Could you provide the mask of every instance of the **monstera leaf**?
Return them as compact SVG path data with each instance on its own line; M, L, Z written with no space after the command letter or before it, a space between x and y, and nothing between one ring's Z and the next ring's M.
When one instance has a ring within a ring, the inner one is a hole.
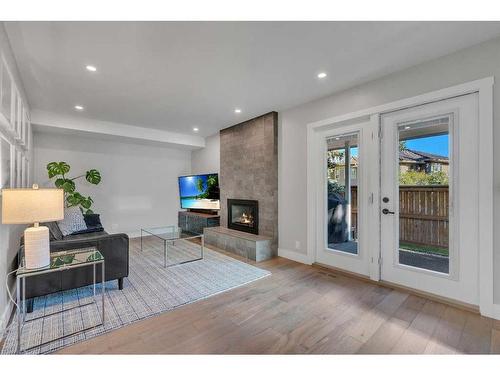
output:
M59 178L55 180L55 186L58 188L62 188L63 185L66 180L67 179Z
M93 203L93 199L90 197L85 197L76 191L76 187L75 180L85 177L86 181L97 186L101 181L101 176L99 171L95 169L88 170L84 175L80 175L72 178L67 177L66 174L71 170L70 165L63 161L59 162L51 162L47 165L47 169L49 178L57 177L54 182L56 187L64 190L66 203L66 207L80 206L81 211L87 214L90 214L94 212L90 209Z
M90 197L86 197L88 198L83 198L80 203L80 205L84 208L88 210L91 206L93 202L92 198Z
M66 162L60 161L62 162L52 162L47 165L48 174L49 178L51 178L58 175L63 175L69 173L70 169L70 167Z
M100 172L95 169L92 169L86 172L86 179L89 183L94 184L96 185L100 183L101 179L101 177Z
M85 199L80 193L76 192L67 195L66 200L70 208L72 206L80 205L83 200Z
M76 187L74 182L70 180L66 180L62 186L63 189L65 193L72 193L74 192Z
M65 193L72 193L74 192L76 187L74 182L72 181L73 180L60 178L55 181L55 186L58 188L63 189Z

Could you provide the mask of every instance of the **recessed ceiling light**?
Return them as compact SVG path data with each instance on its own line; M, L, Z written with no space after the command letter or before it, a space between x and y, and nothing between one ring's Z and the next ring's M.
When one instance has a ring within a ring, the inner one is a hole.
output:
M198 132L199 130L199 128L195 127L193 128L193 132Z
M86 65L86 69L91 72L96 72L97 70L97 68L95 66L91 65Z
M340 140L340 138L338 137L336 137L335 140Z
M319 79L322 79L326 77L328 75L324 72L319 73L317 76Z
M405 129L406 130L410 129L410 126L405 126L404 130Z
M84 109L84 107L80 105L76 105L74 106L75 110L79 111L83 111Z
M241 109L237 108L233 111L238 114L241 113Z

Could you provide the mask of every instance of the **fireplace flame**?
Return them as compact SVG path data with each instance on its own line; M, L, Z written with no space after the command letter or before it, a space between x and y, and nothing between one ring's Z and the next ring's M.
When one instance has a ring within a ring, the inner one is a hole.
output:
M253 222L253 218L251 214L243 213L240 219L240 222L246 224L252 224Z

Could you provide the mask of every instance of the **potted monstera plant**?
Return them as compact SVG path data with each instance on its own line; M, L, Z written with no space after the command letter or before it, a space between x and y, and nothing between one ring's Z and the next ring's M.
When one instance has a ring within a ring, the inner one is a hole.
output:
M99 171L95 169L91 169L82 174L75 177L69 177L68 174L71 169L70 165L63 161L59 162L50 162L47 166L48 176L50 179L55 178L54 184L58 188L62 188L65 193L65 197L66 207L78 206L84 214L92 214L93 212L91 208L93 200L90 196L86 197L79 193L76 189L75 181L84 177L86 181L94 185L101 183L101 176Z

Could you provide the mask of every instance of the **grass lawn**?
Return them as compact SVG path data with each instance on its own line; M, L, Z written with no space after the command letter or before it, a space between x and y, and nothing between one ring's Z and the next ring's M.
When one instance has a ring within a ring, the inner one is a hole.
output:
M400 249L402 249L414 251L423 253L434 254L445 256L449 256L449 251L448 249L430 246L414 244L410 243L400 242Z

